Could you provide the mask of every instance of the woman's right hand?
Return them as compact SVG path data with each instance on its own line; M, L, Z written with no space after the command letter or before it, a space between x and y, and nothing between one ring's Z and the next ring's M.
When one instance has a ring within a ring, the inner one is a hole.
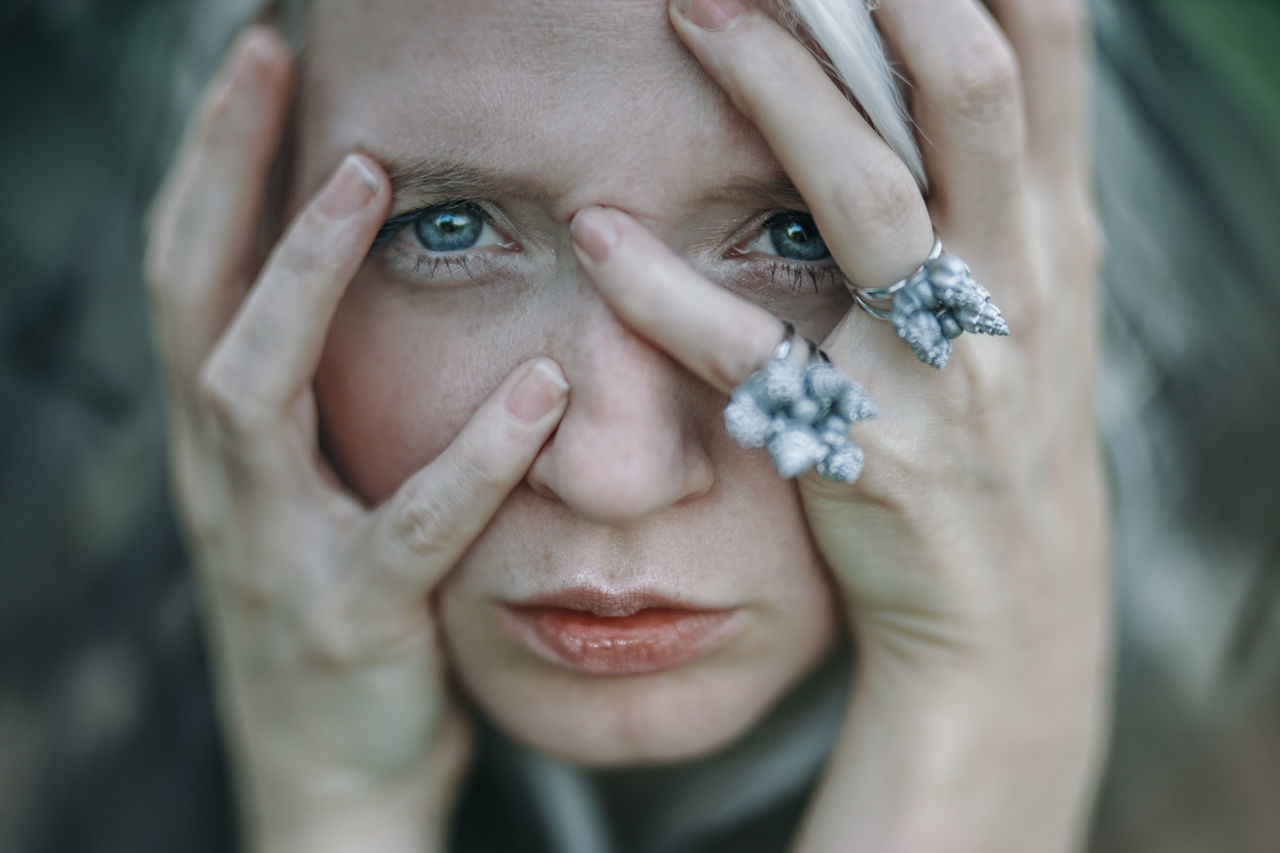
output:
M387 177L370 157L348 156L322 191L300 212L260 269L255 249L270 171L283 131L293 77L288 49L269 29L253 28L242 36L195 118L150 218L146 271L169 396L172 466L178 502L199 574L224 726L251 850L425 850L437 848L470 749L467 722L445 686L443 659L428 596L523 476L565 409L568 388L556 364L542 358L520 366L488 397L444 454L409 479L384 505L370 509L340 485L319 451L312 382L332 314L385 218L391 200Z

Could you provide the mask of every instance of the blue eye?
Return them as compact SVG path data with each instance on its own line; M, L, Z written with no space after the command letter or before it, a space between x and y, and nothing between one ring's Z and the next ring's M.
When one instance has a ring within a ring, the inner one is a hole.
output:
M379 249L402 231L411 231L416 245L434 256L443 256L489 246L501 246L505 243L479 204L469 201L450 201L396 216L388 220L379 231L371 251Z
M752 250L765 252L796 261L819 261L830 257L830 252L818 231L812 217L799 211L781 211L768 219L764 224L762 234L749 246Z
M487 225L483 212L476 205L469 203L455 203L447 206L429 208L419 213L414 222L415 233L423 248L436 252L455 252L475 248Z

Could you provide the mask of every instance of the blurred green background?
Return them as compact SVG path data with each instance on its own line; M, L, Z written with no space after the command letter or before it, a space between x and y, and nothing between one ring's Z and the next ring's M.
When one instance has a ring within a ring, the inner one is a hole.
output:
M0 494L0 851L160 851L156 838L190 838L188 850L228 850L225 795L206 684L192 663L201 654L192 597L165 495L160 411L138 270L142 215L173 146L178 107L199 88L198 69L214 63L220 36L201 37L193 10L210 4L180 0L7 0L0 8L0 185L6 190L0 220ZM1153 0L1187 41L1207 75L1220 75L1224 92L1280 163L1280 0ZM1236 814L1230 799L1262 798L1254 813L1274 813L1280 758L1260 748L1234 764L1258 764L1258 789L1225 790L1203 832L1219 839ZM1107 850L1258 849L1235 846L1180 847L1139 825L1133 843ZM1279 721L1243 744L1245 752L1275 741ZM1168 825L1168 803L1152 807L1153 823ZM1251 389L1251 393L1275 396L1277 388Z
M1242 109L1254 116L1261 132L1266 133L1275 151L1280 152L1280 2L1276 0L1158 0L1171 21L1202 54L1208 65L1222 75L1239 100Z

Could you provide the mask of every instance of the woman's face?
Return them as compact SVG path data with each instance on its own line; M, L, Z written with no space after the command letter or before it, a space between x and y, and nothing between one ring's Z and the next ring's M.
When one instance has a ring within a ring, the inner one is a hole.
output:
M447 446L484 397L520 362L539 355L558 361L571 387L568 411L526 477L439 590L437 609L454 669L473 700L512 735L543 750L593 764L679 759L715 749L746 729L832 645L838 619L827 574L808 533L795 488L774 474L766 453L739 449L725 434L721 414L725 400L618 321L574 260L568 227L575 211L592 204L629 211L704 274L821 339L849 305L828 260L796 260L804 228L769 216L803 207L767 147L676 40L661 0L545 0L516 4L500 0L378 0L361 4L315 2L302 88L295 205L350 149L367 151L386 167L394 182L393 216L449 202L389 238L366 262L337 313L317 383L326 448L345 481L371 503L382 500Z

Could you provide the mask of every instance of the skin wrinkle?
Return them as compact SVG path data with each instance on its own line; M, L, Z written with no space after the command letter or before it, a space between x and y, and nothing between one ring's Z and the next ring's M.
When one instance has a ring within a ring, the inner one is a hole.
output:
M273 407L219 447L180 422L176 450L206 457L179 486L208 491L226 519L226 545L206 548L215 578L262 573L259 608L227 600L212 638L223 661L224 697L241 700L228 727L249 801L304 829L332 826L323 788L328 768L343 776L367 756L366 735L385 746L356 809L406 790L395 757L421 768L403 800L446 814L438 797L465 764L465 706L441 686L452 674L497 725L541 751L599 765L686 759L713 751L747 729L829 649L843 610L857 626L859 678L808 825L862 832L866 849L914 849L1009 812L1028 827L1058 827L1078 812L1099 727L1082 706L1103 691L1103 536L1095 498L1064 514L1064 494L1097 497L1095 466L1044 465L1046 426L1058 411L1024 405L1016 384L1068 387L1077 360L1050 358L1050 334L964 354L967 369L932 375L934 406L899 407L925 368L889 348L894 330L850 309L838 288L811 292L760 270L788 240L737 240L768 212L700 202L729 170L764 181L778 166L718 99L699 100L700 76L683 79L658 63L609 81L610 35L583 37L581 85L549 85L532 55L523 80L469 58L471 41L499 40L520 53L519 29L495 31L494 3L481 0L480 32L444 15L418 41L445 45L438 68L420 68L421 54L386 58L382 75L363 59L376 38L353 50L334 32L318 73L342 82L304 112L296 175L322 171L344 134L397 138L401 153L453 162L477 144L503 169L542 163L561 193L543 200L500 195L487 201L509 222L513 245L458 251L427 279L388 259L430 231L410 228L389 252L364 253L392 200L385 185L351 228L343 266L312 282L321 299L285 301L297 278L270 264L216 352L235 354L245 378L280 374ZM724 437L723 399L776 344L780 313L793 318L858 378L862 359L882 364L887 429L866 429L869 468L858 489L822 494L811 477L799 482L807 515L761 453L742 452ZM648 677L597 678L570 663L572 638L506 636L502 603L583 584L632 596L649 589L701 607L734 608L733 635L716 651ZM789 50L794 74L761 75L749 49L708 68L745 102L755 87L776 109L764 132L811 199L886 157L847 142L861 126L806 53L758 15L756 50ZM927 229L887 251L873 226L884 212L816 206L838 262L893 270ZM399 666L308 673L305 660L264 660L274 635L340 663L401 640L405 624L435 627ZM1025 277L1056 276L1089 303L1087 269L1041 269L1023 250L1061 235L1007 234L975 221L953 244L1026 259ZM511 370L532 353L557 363L573 387L535 424L506 396L541 371ZM325 485L311 458L316 418L324 418L333 465L370 508ZM230 170L208 169L189 205L228 186L262 184L240 163ZM571 252L561 212L614 200L651 218L649 231L619 210L579 211ZM591 102L593 132L562 136L585 90L614 98ZM646 94L666 85L688 108L673 120ZM972 409L975 394L1005 413L947 425L948 415ZM404 91L405 68L422 79L467 81L462 99L448 85ZM884 825L882 802L910 788L924 794ZM301 228L283 245L325 251L326 235ZM405 540L385 568L371 549L400 531ZM453 722L457 737L420 747L418 733ZM709 45L677 17L676 27L699 57ZM219 318L161 316L187 327L215 329ZM255 218L226 204L222 233ZM316 822L294 820L288 800L310 801ZM1060 467L1092 482L1056 484L1043 473ZM218 428L219 412L195 399L198 423ZM844 326L856 320L880 333L851 342ZM943 19L930 22L941 39L964 33ZM1090 431L1090 407L1076 406L1076 430ZM971 482L983 459L994 460L980 490ZM370 564L386 582L351 583ZM1029 349L1046 372L1016 369ZM422 827L422 809L401 812L407 828ZM1079 616L1054 625L1043 607ZM487 114L474 112L476 90L488 93ZM564 0L565 27L584 6ZM535 102L540 122L517 128ZM306 358L284 345L306 337ZM1040 746L1056 729L1058 748Z
M568 221L584 205L605 204L628 210L708 277L786 317L819 339L849 306L843 287L792 290L789 276L771 281L768 256L753 261L725 257L749 225L777 209L805 207L763 141L678 42L657 0L612 4L606 21L591 19L589 2L538 3L513 20L497 0L461 3L429 19L411 0L379 0L355 15L343 4L321 3L310 45L293 187L295 207L346 149L363 149L389 168L396 195L392 215L451 197L483 200L518 251L493 250L471 279L440 269L429 281L408 280L373 256L353 281L336 315L315 385L330 456L347 483L374 503L445 448L482 399L519 362L538 355L556 359L571 387L569 405L557 431L487 528L438 590L439 616L458 678L483 711L514 736L547 752L598 765L676 759L713 751L750 726L832 646L840 618L826 567L816 553L793 485L778 479L765 455L744 451L723 433L722 397L620 322L579 268L569 242ZM742 607L741 627L725 647L673 670L643 677L591 678L553 667L510 640L496 621L496 604L582 584L621 589L654 589L704 607Z
M565 191L564 184L550 184L541 175L506 171L485 165L470 165L466 159L448 162L424 158L403 161L386 161L382 163L387 172L397 202L393 203L393 216L414 206L456 199L482 199L500 196L546 201ZM807 210L805 201L789 178L781 171L765 177L742 175L726 170L724 176L707 189L706 194L691 201L690 207L697 208L717 202L736 207L750 207Z

